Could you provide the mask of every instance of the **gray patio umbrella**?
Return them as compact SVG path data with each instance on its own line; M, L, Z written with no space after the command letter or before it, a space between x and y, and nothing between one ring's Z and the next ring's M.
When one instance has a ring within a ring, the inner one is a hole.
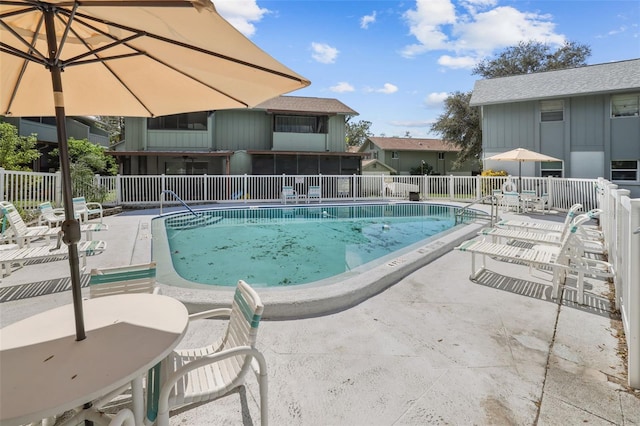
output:
M556 158L522 148L516 148L516 149L485 158L485 160L502 161L517 161L519 166L518 181L518 189L520 189L521 173L522 162L548 162L563 161L560 159Z
M2 66L2 78L0 82L0 114L7 116L55 116L63 187L63 199L66 219L62 226L64 243L68 245L77 341L85 338L77 244L80 239L79 224L73 213L69 155L65 123L66 114L76 116L87 115L156 116L187 112L250 107L271 98L310 85L309 81L287 68L256 46L217 14L210 0L81 0L51 0L47 2L30 0L0 0L0 62Z

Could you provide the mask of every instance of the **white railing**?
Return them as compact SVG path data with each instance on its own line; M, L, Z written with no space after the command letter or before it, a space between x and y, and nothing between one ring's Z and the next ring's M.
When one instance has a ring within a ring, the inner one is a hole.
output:
M59 204L61 197L61 181L59 173L45 173L14 171L7 171L0 167L0 201L10 200L15 205L26 210L33 210L38 209L38 204L48 201Z
M630 199L628 190L621 189L602 178L597 184L600 205L603 210L601 225L605 239L605 246L608 251L608 258L614 269L615 304L620 313L624 328L627 346L628 374L629 387L640 388L640 243L640 233L635 235L634 231L640 228L640 199Z
M102 189L103 199L94 201L123 206L158 205L162 191L171 190L187 203L228 202L279 202L281 189L285 185L292 186L300 194L306 194L310 186L320 186L323 200L333 201L346 200L407 199L411 193L417 193L422 200L452 200L466 202L490 195L493 190L509 189L534 190L539 195L548 194L550 206L558 210L566 210L578 200L588 210L598 205L595 187L597 180L524 177L520 180L510 177L452 176L326 175L233 175L229 176L211 175L187 176L183 175L117 176L96 176L93 183ZM61 199L60 190L61 186L60 173L36 173L7 171L0 168L0 199L24 202L26 208L36 208L40 202L51 201L58 206Z

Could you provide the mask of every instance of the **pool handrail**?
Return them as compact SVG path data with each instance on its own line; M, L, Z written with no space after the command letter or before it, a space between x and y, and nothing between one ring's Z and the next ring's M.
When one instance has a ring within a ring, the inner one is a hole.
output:
M497 203L497 199L495 195L491 194L479 198L472 201L461 208L455 213L455 225L461 223L463 214L472 206L481 202L487 201L487 200L491 201L490 225L493 226L497 221L498 208Z
M164 194L167 193L171 195L176 199L193 214L196 218L200 217L200 215L190 208L174 191L170 190L163 190L160 195L160 216L162 216L163 203L164 199Z

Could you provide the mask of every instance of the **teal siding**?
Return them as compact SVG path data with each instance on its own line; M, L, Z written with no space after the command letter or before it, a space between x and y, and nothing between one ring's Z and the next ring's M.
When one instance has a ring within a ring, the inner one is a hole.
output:
M272 146L271 138L272 130L271 124L272 120L272 116L262 111L236 110L222 110L214 113L215 129L214 137L216 150L271 150Z
M329 117L328 124L327 147L329 151L336 152L342 152L346 151L346 135L345 116L340 115Z
M601 118L605 116L605 96L584 96L570 99L570 114L571 148L572 151L602 151L604 148L604 120Z
M492 151L508 150L512 147L520 147L530 149L536 149L534 136L535 132L535 127L537 122L536 103L532 102L524 102L520 103L512 104L488 105L483 107L483 119L482 123L483 131L483 138L486 142L485 149Z
M127 151L137 151L146 149L144 142L146 139L146 118L136 117L125 117L125 143L122 150Z

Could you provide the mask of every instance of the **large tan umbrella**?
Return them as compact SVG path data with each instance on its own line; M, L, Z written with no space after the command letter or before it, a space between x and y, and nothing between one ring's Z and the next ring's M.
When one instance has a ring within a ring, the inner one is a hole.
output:
M560 159L549 156L522 148L516 148L516 149L485 158L485 160L502 161L517 161L519 166L518 181L519 183L521 179L521 167L523 162L548 162L563 161Z
M76 333L78 341L85 338L83 319L77 244L80 238L79 223L74 219L65 120L65 115L159 116L176 113L231 108L250 107L276 96L307 86L310 82L281 64L256 46L217 14L210 0L89 0L75 1L53 0L47 2L26 0L0 0L0 114L8 116L55 116L63 182L63 198L66 220L63 224L64 242L69 245L69 258L73 297L76 314Z

